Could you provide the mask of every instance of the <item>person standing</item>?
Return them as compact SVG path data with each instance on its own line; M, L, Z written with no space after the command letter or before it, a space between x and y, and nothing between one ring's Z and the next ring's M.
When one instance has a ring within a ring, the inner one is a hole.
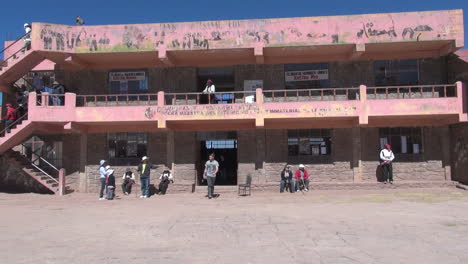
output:
M99 200L105 200L103 196L104 196L104 191L106 184L106 179L107 175L106 170L106 162L105 160L101 160L100 163L99 171L100 175L100 182L101 184L99 196Z
M106 175L107 177L105 183L106 181L107 191L107 200L113 200L113 199L115 195L115 182L114 171L110 166L106 166Z
M134 174L131 170L130 168L127 168L122 178L123 180L122 186L122 190L125 195L129 195L131 192L132 186L135 182L135 178Z
M17 113L10 103L7 103L6 106L6 116L4 117L5 123L6 132L9 133L11 132L11 127L8 126L12 125L17 119Z
M30 34L31 30L31 25L27 23L24 24L25 34L23 40L24 41L24 45L22 51L22 53L25 53L25 51L30 49L31 47L31 38Z
M79 26L84 25L85 23L83 19L79 16L76 16L75 20L75 24Z
M219 169L219 163L215 160L215 156L213 152L212 154L209 155L209 159L205 164L204 177L207 181L208 189L208 198L211 199L213 198L214 190L214 186L216 178L216 175Z
M286 165L281 173L280 189L280 193L283 193L285 189L286 186L289 186L289 190L291 193L295 192L295 184L292 171L290 169L290 165Z
M380 155L380 159L381 161L380 166L382 167L384 179L384 185L388 182L393 185L393 174L392 161L393 161L395 157L393 153L389 144L385 144L385 148L381 150Z
M150 170L158 167L153 165L148 162L148 157L144 155L141 162L138 166L137 172L138 171L139 172L141 185L141 194L140 198L148 198L149 196L150 175Z
M205 94L207 94L207 101L205 102L213 104L215 103L215 86L212 80L210 79L208 79L206 85L206 86L202 93Z
M309 174L307 170L305 170L305 167L302 163L301 165L300 163L299 168L295 173L296 185L296 192L299 192L301 189L307 192L308 192L309 186ZM302 184L302 188L301 186Z

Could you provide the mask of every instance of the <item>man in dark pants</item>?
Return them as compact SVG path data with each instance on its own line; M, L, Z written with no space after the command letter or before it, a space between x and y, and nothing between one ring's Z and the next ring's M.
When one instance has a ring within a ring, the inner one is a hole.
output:
M393 153L389 144L385 144L385 148L381 150L380 155L381 164L384 176L384 182L386 185L387 181L391 184L393 184L393 176L392 161L393 161L395 157Z
M152 169L156 169L158 166L153 165L148 162L148 158L149 157L146 156L142 157L142 161L138 166L137 172L138 171L139 172L141 185L141 194L140 198L148 198L149 196L150 175L150 170Z
M105 200L103 196L104 196L104 190L105 190L107 174L106 169L106 162L105 160L101 160L100 163L99 171L100 173L100 183L101 183L99 196L99 200Z
M213 198L214 190L214 186L216 178L216 174L219 170L219 166L218 162L214 159L214 153L213 153L209 155L209 159L205 164L204 177L207 181L208 189L208 198L211 199Z

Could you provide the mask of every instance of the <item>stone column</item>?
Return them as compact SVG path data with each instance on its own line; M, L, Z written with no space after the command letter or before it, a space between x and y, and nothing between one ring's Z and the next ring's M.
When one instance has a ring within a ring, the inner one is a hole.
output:
M354 183L361 182L362 180L362 174L361 167L362 169L361 162L362 164L361 152L362 154L361 147L361 137L360 128L358 127L353 127L352 130L352 159L351 164L353 172L353 181Z
M448 126L445 126L440 128L441 143L442 153L442 165L444 169L445 175L445 179L446 181L450 181L452 180L451 173L451 158L450 147L451 143L450 134L450 130Z
M80 138L80 144L79 165L79 188L80 192L87 192L87 185L88 187L87 180L86 170L87 158L87 150L88 134L86 133L81 133Z
M167 133L167 137L166 156L167 154L166 160L167 166L172 170L174 170L175 152L175 143L174 141L175 139L173 130L168 130Z

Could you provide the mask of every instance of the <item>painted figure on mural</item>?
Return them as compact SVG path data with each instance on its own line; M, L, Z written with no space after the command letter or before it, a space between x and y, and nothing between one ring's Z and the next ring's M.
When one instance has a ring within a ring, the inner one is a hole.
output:
M393 174L392 161L393 161L395 157L393 151L392 153L391 147L389 144L385 144L385 148L381 150L380 155L380 161L381 159L380 166L382 167L383 173L384 178L383 179L385 184L388 182L393 185Z
M219 168L219 164L215 159L215 154L213 153L209 155L209 159L205 164L205 169L203 174L203 178L207 181L208 197L210 199L212 199L214 195L214 187L216 178L216 174L218 173Z
M289 188L290 193L294 193L295 191L295 180L293 176L293 174L291 170L291 166L290 165L286 165L282 171L281 174L280 189L280 193L283 193L286 189L286 192Z
M308 192L309 186L309 174L304 165L300 163L299 168L295 173L296 187L296 192L303 191L304 191Z
M125 195L129 195L130 194L132 189L132 185L135 184L135 176L131 169L129 168L127 168L125 173L123 175L122 179L123 181L122 186L122 190Z

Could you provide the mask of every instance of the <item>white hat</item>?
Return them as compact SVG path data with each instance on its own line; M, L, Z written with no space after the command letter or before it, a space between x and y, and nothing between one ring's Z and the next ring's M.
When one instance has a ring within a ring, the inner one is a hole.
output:
M26 27L30 26L27 22L26 24L25 22L24 27Z
M110 165L108 165L104 168L107 170L109 170L111 168Z
M105 160L101 160L100 162L100 166L102 166L105 162Z
M305 167L302 163L301 165L300 163L299 168L305 168Z
M147 160L149 158L147 156L143 156L142 159L142 161Z

